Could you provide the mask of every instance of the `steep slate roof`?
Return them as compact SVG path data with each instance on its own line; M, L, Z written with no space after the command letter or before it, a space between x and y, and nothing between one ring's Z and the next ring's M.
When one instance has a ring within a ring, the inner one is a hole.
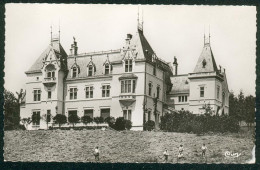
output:
M206 43L203 48L202 52L198 60L194 70L194 73L205 72L211 72L219 70L217 68L217 66L212 52L211 47L209 43ZM205 62L205 65L203 69L203 66L203 62Z
M106 61L108 55L109 61L109 62L120 61L122 60L122 57L120 51L122 50L115 50L113 51L108 51L92 53L87 53L83 55L80 56L69 56L67 60L68 62L68 67L69 73L67 77L68 78L72 78L71 75L72 77L71 71L72 71L71 67L74 65L75 61L75 57L76 57L76 63L80 68L80 72L78 75L79 78L87 77L87 67L91 60L91 58L94 65L95 72L95 76L105 75L104 74L104 64Z
M183 93L189 93L189 82L188 75L180 75L172 77L171 78L172 88L170 94Z
M65 58L67 58L67 55L65 51L61 45L58 41L55 42L53 42L51 46L51 43L38 58L35 62L26 73L36 72L40 72L43 64L42 62L43 60L48 54L51 49L53 49L57 57L57 54L61 55Z
M71 56L68 57L68 65L69 73L67 77L68 78L72 78L71 69L72 66L75 62L75 57L76 57L76 63L80 68L80 72L78 75L79 78L87 77L87 67L91 60L91 57L95 67L95 76L100 76L104 75L104 64L106 61L108 55L109 61L109 62L113 63L114 62L121 62L124 57L122 51L125 47L122 49L110 51L107 51L90 53L80 54L76 56ZM152 48L145 37L142 31L138 30L137 32L132 38L130 42L130 49L134 49L137 54L136 60L140 59L145 59L149 61L152 61L152 55L155 54ZM172 75L171 69L167 63L158 58L157 59L157 66L166 70Z

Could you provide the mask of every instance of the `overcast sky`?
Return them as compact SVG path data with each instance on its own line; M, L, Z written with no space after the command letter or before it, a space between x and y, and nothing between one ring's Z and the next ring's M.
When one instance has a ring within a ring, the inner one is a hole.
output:
M143 6L139 6L144 12L144 34L152 47L158 56L166 61L173 61L173 57L176 56L179 64L179 74L187 74L193 71L203 46L203 40L204 28L207 35L210 24L211 39L211 45L217 65L226 68L229 90L233 90L237 94L242 88L246 95L250 94L255 96L255 81L256 77L255 73L256 47L256 8L247 6L171 6L155 5ZM25 88L26 77L25 73L50 43L50 26L52 25L54 34L58 33L58 26L60 22L61 34L61 43L68 55L70 46L73 41L73 35L78 43L79 53L107 50L122 48L125 43L126 33L136 34L137 28L137 16L138 6L134 5L73 5L65 4L61 5L37 4L6 4L6 20L5 68L5 88L13 92L17 91L21 88Z

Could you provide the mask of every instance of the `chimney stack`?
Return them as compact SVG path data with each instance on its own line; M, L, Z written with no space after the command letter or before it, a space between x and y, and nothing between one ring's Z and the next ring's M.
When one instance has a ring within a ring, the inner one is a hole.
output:
M178 66L177 59L174 55L173 69L172 72L173 70L173 75L176 75L174 76L178 75Z
M132 35L131 34L127 34L126 43L126 45L129 45L130 43L131 38L132 40Z
M71 50L70 48L71 55L77 55L78 47L77 46L77 42L75 41L75 37L73 37L74 41L73 40L73 44L71 44Z

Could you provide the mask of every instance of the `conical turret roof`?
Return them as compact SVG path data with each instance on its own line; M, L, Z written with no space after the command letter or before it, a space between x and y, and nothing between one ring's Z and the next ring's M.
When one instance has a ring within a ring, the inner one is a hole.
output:
M216 62L214 58L210 44L211 43L204 43L204 46L201 54L198 60L194 70L194 73L205 72L213 72L218 70L217 67Z

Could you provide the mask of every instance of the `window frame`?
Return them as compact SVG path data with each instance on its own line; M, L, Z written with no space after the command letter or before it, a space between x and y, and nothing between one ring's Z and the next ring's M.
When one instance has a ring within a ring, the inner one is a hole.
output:
M72 70L72 78L76 78L78 75L78 68L77 67L73 67Z
M88 68L88 76L93 76L94 74L94 66L93 65L89 65ZM91 73L91 74L90 75L90 73Z
M110 97L110 92L111 86L109 85L102 85L101 89L102 87L102 96L103 98Z
M205 86L200 86L200 97L205 97Z
M69 90L70 96L69 94L70 100L76 100L77 98L77 91L78 91L77 87L70 87Z
M35 112L36 116L37 117L35 122L33 121L32 121L32 125L35 126L40 126L40 111L39 110L35 111L37 110L33 111L32 112L32 117L33 117ZM31 119L33 120L33 118Z
M148 95L151 96L152 96L152 82L149 82L148 85Z
M123 110L123 116L125 120L130 120L131 122L132 114L132 110L130 109L125 109L127 110Z
M134 79L123 79L125 80L121 80L121 92L122 94L135 93L136 89L136 80Z
M47 99L51 99L52 97L52 92L53 91L49 90L47 92Z
M106 75L110 74L110 65L111 64L107 63L105 65L105 70L104 74Z
M133 60L131 59L126 59L125 62L125 72L132 72L133 70Z
M34 98L33 96L33 101L41 101L41 89L35 89L33 90L34 96L33 94Z
M89 99L92 98L93 98L93 93L94 87L92 86L86 86L85 89L85 98Z

